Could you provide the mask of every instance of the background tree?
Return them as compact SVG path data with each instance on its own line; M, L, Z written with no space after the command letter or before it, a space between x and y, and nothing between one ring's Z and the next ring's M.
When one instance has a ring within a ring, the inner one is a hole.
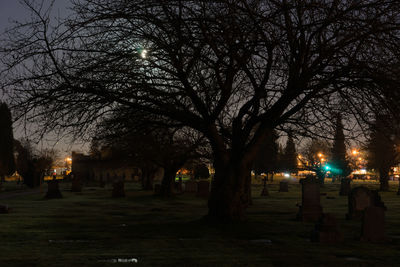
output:
M284 149L281 161L282 166L281 167L284 172L291 173L297 173L297 169L298 165L296 148L295 145L292 134L289 134L287 140L286 145Z
M340 99L351 115L363 122L372 107L388 109L382 101L383 83L398 77L387 72L376 74L376 69L391 65L395 51L399 51L399 26L398 13L400 2L388 0L332 1L316 2L312 0L302 1L221 1L97 0L73 1L73 14L66 20L53 27L48 9L25 0L25 4L33 10L33 23L23 23L8 32L10 39L1 45L3 52L2 60L8 68L2 72L3 88L8 92L19 115L29 113L29 117L37 122L43 130L71 127L83 134L113 109L123 109L155 114L153 123L172 121L200 132L208 139L213 153L215 171L209 202L209 217L221 220L243 219L249 200L250 173L259 148L272 130L279 128L298 128L311 135L322 132L331 110L336 108Z
M346 155L346 151L345 138L343 130L342 118L340 114L336 114L336 121L334 138L331 153L331 157L329 162L330 170L332 174L332 179L339 177L347 177L351 173L351 169L348 161Z
M301 160L304 168L315 172L321 184L324 184L326 174L328 170L325 167L327 160L330 156L331 148L329 144L326 140L314 139L305 144L303 149L303 153L304 157Z
M12 126L12 120L11 113L6 103L0 103L0 186L4 181L6 176L13 174L15 170L14 148L13 145L14 142Z
M35 167L33 161L33 150L31 145L29 141L25 140L22 142L16 140L14 141L15 149L17 153L16 168L18 172L23 178L24 184L31 188L39 186L40 180L36 179L35 174Z
M199 163L195 165L194 172L194 178L197 179L208 179L210 176L209 170L206 164L204 163Z
M381 191L389 191L389 174L390 170L395 164L399 162L399 155L397 147L398 143L395 141L398 141L398 137L396 137L394 130L395 128L392 121L388 121L389 117L382 115L377 115L375 123L371 130L371 134L367 145L368 155L368 164L370 168L377 170L379 174L380 188Z
M163 168L164 174L161 183L160 196L172 196L176 174L184 165L187 161L200 158L201 156L201 148L206 145L202 136L188 129L171 125L167 127L163 124L153 125L147 121L149 117L138 114L138 117L131 118L130 114L125 114L121 112L115 112L113 116L99 124L96 136L97 140L101 139L107 145L115 150L117 154L125 154L124 158L129 159L132 164L138 164L142 170L142 176L144 188L153 187L148 184L152 181L152 177L159 168Z
M260 145L260 149L254 161L254 171L256 175L260 175L262 173L271 174L271 180L273 180L274 173L278 168L278 154L279 146L277 142L278 136L276 131L272 131L263 144Z

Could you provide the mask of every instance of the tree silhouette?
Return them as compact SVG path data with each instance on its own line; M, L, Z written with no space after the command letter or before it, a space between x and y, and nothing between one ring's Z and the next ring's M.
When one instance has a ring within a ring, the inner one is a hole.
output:
M209 217L220 220L235 220L244 218L245 210L249 203L249 177L258 149L273 129L299 127L314 135L324 128L326 116L338 103L332 99L342 100L356 118L365 118L372 106L386 109L381 97L383 84L397 77L378 70L389 68L399 48L398 19L399 2L389 0L339 1L238 1L220 0L216 1L102 0L74 1L73 14L66 20L54 26L47 9L30 1L24 1L33 11L33 23L24 23L9 31L10 39L2 45L2 60L8 68L3 72L2 87L10 94L19 117L29 112L29 117L40 125L37 129L63 129L70 127L83 134L112 110L119 109L155 114L153 123L178 123L202 133L209 141L213 153L215 172L209 200Z
M343 130L342 118L340 114L337 114L336 117L335 133L331 153L331 158L329 163L333 179L337 177L347 177L351 172L348 161L346 157L346 151L345 138Z
M380 188L381 191L389 191L389 172L392 166L399 161L399 156L398 151L396 147L396 143L398 142L398 136L396 137L394 129L395 128L392 122L388 121L389 117L382 115L377 115L376 118L375 123L372 127L369 141L367 147L369 153L368 156L368 166L375 169L379 172Z
M260 149L254 161L254 172L258 175L262 173L271 174L273 180L273 174L278 168L278 151L279 149L277 141L278 137L276 131L272 131L268 136L264 143L260 145Z
M184 165L187 161L200 158L202 155L201 151L202 147L207 145L204 138L196 132L180 127L168 127L159 124L155 125L151 123L150 117L140 114L132 119L131 114L125 114L120 112L116 112L108 118L98 125L97 133L95 135L98 141L102 141L104 145L113 149L115 155L121 160L129 161L129 164L137 164L142 170L142 180L144 188L151 188L153 177L158 168L163 168L164 174L161 183L160 195L167 197L172 196L176 174Z
M14 146L13 148L14 139L13 137L12 122L11 113L6 103L0 103L0 183L4 183L5 176L10 175L15 171Z
M328 171L325 167L327 160L330 156L331 149L329 145L326 141L319 139L313 139L305 145L303 153L304 157L301 159L302 165L307 169L315 172L321 184L324 184L325 176Z
M285 148L284 149L281 162L282 166L281 165L282 170L289 173L293 173L297 172L297 154L295 145L292 134L289 134L288 137Z

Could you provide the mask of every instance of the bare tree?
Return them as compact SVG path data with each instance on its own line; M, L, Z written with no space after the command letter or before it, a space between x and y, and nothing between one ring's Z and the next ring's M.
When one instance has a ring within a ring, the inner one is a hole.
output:
M10 37L3 45L3 61L7 68L2 74L3 86L14 101L14 106L20 114L41 124L42 129L71 127L80 133L96 124L97 120L117 108L128 108L133 111L156 114L154 123L173 121L201 132L209 140L213 153L215 171L209 203L209 217L223 220L243 219L249 200L249 174L259 146L273 129L289 127L301 129L310 134L316 134L329 119L326 114L342 105L361 122L368 120L372 109L389 109L382 99L382 83L376 81L389 81L397 77L375 72L378 67L392 65L394 51L399 51L399 2L390 0L336 1L297 0L275 1L241 0L235 1L135 0L131 1L113 0L75 0L71 18L52 26L48 11L34 6L26 0L26 5L31 8L35 19L31 24L22 24L8 32Z
M331 156L331 148L329 143L326 140L316 139L311 140L304 146L303 151L304 158L299 159L302 163L303 168L315 172L321 184L324 184L326 173L330 170L326 168L326 164L328 160Z
M162 179L160 195L167 197L173 195L173 188L176 174L184 165L188 161L201 158L204 154L203 150L207 143L202 135L188 128L174 127L168 122L169 127L162 125L151 125L151 117L138 114L142 117L131 116L133 113L127 113L118 112L98 125L97 131L95 135L97 140L101 140L103 144L113 148L119 154L124 154L126 159L137 164L142 170L142 176L144 188L149 188L155 172L158 168L163 168L164 174Z

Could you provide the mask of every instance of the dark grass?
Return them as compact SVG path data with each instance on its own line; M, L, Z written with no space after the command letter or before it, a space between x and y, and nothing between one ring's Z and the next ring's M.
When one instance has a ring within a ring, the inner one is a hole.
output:
M167 199L154 197L151 192L140 191L137 184L127 184L127 198L111 199L111 188L85 187L82 193L73 193L63 190L64 199L47 200L43 199L44 194L26 195L0 201L13 208L12 213L0 215L0 266L127 266L131 265L144 266L336 266L398 266L400 243L400 196L396 196L397 184L393 183L390 192L381 193L382 198L388 208L386 215L386 233L392 240L385 244L375 244L358 241L361 229L361 222L344 220L347 209L347 197L338 196L339 184L328 184L320 190L327 195L320 198L325 212L333 213L338 220L340 229L345 239L343 243L331 245L310 242L309 237L314 225L310 223L304 223L294 220L297 210L296 203L301 202L300 184L294 183L290 184L289 193L279 193L277 181L269 185L270 197L259 197L261 186L253 186L253 205L247 209L247 221L230 224L214 224L202 219L207 212L207 204L205 199L197 198L192 194L186 194ZM118 259L131 259L136 258L139 263L112 263ZM378 188L377 184L368 182L367 187ZM61 186L66 190L70 185L66 183Z

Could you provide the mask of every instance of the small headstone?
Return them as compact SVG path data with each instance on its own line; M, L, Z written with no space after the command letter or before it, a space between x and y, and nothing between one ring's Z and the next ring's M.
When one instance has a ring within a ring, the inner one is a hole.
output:
M157 195L159 195L161 191L161 184L155 184L154 187L154 193Z
M288 182L286 181L281 181L279 184L279 192L288 192Z
M210 182L208 181L199 181L198 184L198 188L196 196L201 197L208 197L209 195L209 190Z
M185 182L185 192L191 193L195 193L197 192L197 188L198 186L196 181L192 180L189 180Z
M298 218L305 222L315 222L319 220L322 215L322 208L320 204L320 186L318 180L312 176L308 176L307 178L299 180L302 186L302 203L299 207L299 212L297 216Z
M75 178L70 182L72 182L71 189L72 192L81 192L82 190L82 185L80 179L76 178Z
M384 214L386 209L382 207L372 206L366 208L364 214L362 224L362 230L361 239L362 241L381 242L387 241L385 234L384 223L385 225Z
M8 205L0 205L0 214L5 214L9 213L10 209Z
M45 198L51 199L56 198L62 198L62 195L59 189L59 185L57 180L50 180L46 183L48 183L48 190L46 194Z
M351 184L350 186L351 179L347 178L343 178L341 181L341 183L339 195L344 196L348 196L351 190Z
M311 241L315 242L326 243L335 243L343 241L343 235L339 232L336 218L331 214L327 213L329 214L323 214L316 225L311 235Z
M121 197L125 197L124 184L124 182L122 181L117 181L113 183L112 197L115 198Z

